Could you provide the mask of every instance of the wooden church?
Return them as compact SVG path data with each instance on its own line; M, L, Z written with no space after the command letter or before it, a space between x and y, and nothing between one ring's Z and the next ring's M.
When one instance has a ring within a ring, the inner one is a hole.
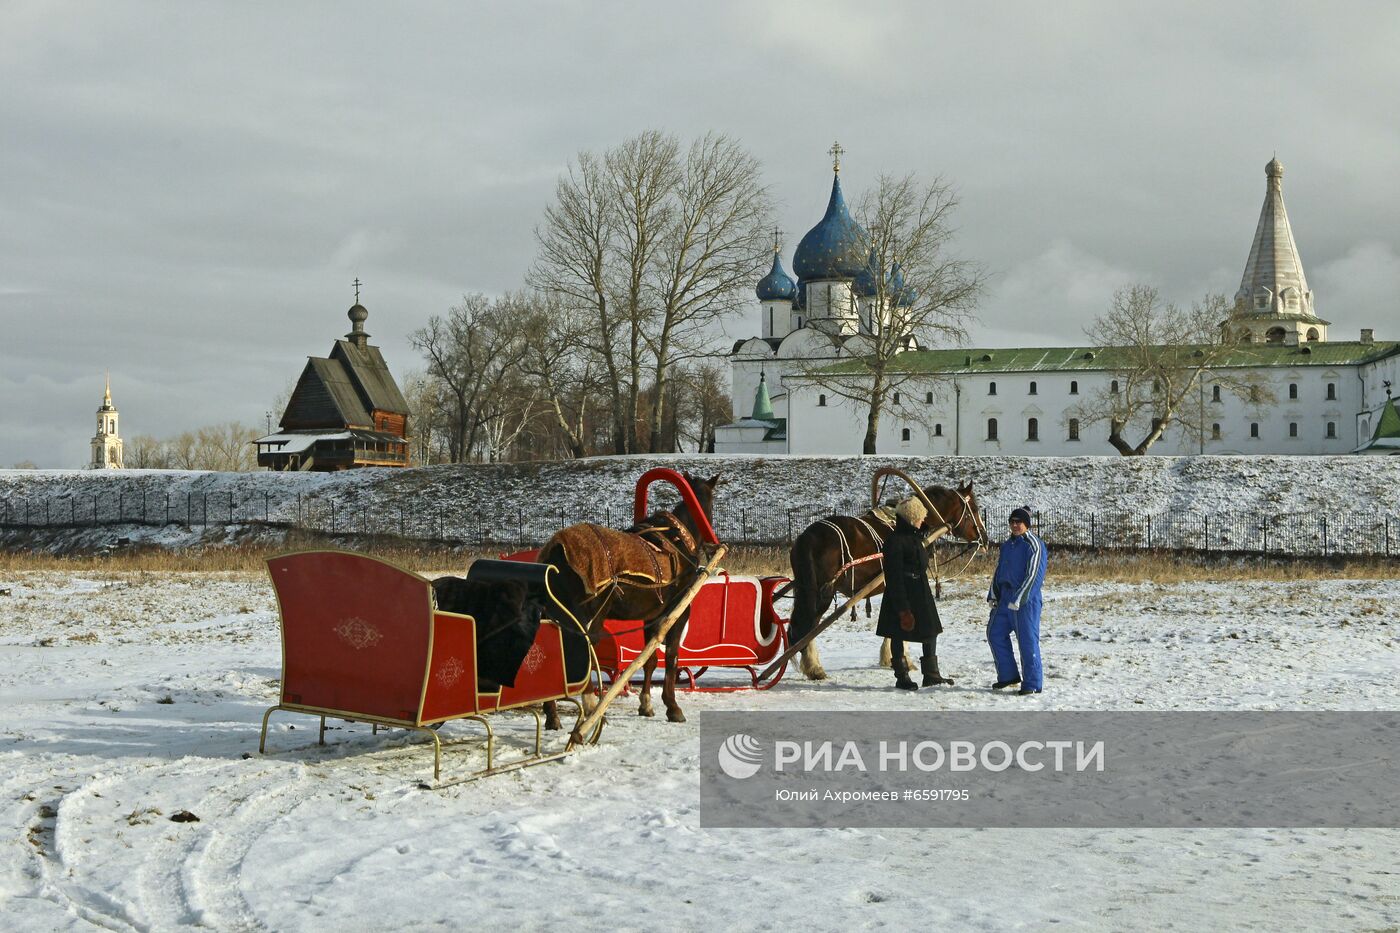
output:
M409 467L408 406L377 347L370 345L363 325L369 313L358 301L358 286L355 304L347 311L353 330L334 344L327 358L309 357L280 421L280 432L256 439L258 465L273 470L331 471L363 467Z

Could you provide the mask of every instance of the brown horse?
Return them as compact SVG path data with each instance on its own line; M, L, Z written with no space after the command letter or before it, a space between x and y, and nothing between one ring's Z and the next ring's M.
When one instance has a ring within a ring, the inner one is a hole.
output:
M558 568L555 589L559 601L570 610L595 643L603 635L605 619L637 620L650 640L671 605L693 582L696 569L704 565L700 528L684 502L673 510L657 512L624 532L588 523L571 526L556 533L541 549L537 560ZM711 516L714 491L721 477L703 479L685 474L707 522ZM685 718L675 698L676 667L667 666L662 694L669 722L685 722ZM641 716L654 716L650 690L657 659L655 654L645 663L639 710ZM688 609L667 632L664 647L669 657L676 655L688 618Z
M790 552L794 603L788 630L789 640L794 642L805 636L827 612L837 592L850 597L884 571L879 556L885 538L893 528L893 514L872 508L859 516L829 516L808 526L795 540ZM934 505L922 528L927 532L946 526L954 537L985 547L987 536L971 481L955 489L939 486L924 487L923 492ZM819 680L827 678L814 639L801 652L801 670L808 679ZM883 592L882 584L871 595Z

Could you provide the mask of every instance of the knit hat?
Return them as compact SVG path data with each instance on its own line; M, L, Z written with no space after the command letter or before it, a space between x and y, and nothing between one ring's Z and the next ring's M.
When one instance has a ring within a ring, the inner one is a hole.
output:
M1029 526L1031 518L1029 506L1022 506L1012 510L1009 517L1009 521L1019 521Z
M896 507L896 515L915 527L920 527L927 516L927 509L917 497L911 497L900 502Z

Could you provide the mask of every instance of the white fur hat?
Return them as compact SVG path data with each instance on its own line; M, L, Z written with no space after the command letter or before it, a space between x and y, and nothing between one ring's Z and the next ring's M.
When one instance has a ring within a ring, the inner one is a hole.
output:
M910 524L916 527L921 526L927 515L927 509L917 497L911 497L900 502L896 507L896 514Z

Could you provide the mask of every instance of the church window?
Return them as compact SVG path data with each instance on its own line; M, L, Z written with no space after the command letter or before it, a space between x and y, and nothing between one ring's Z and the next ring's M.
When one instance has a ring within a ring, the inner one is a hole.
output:
M901 430L901 441L908 443L911 439L911 431L908 427Z
M1320 335L1318 330L1315 328L1311 328L1307 331L1306 340L1312 342L1319 340Z
M925 400L926 404L932 404L934 400L934 392L930 391L926 393Z
M1298 435L1298 426L1296 422L1289 423L1289 438L1296 438Z
M943 437L943 427L941 423L936 423L934 426L933 435L936 437Z
M1282 343L1286 336L1286 331L1281 327L1269 328L1265 335L1266 342L1271 343Z
M998 424L996 418L989 418L987 424L987 440L992 441L996 441L998 438Z
M1027 441L1038 441L1038 419L1033 417L1028 419L1027 428Z
M1221 425L1218 423L1213 423L1211 427L1211 435L1213 440L1221 440Z
M997 395L997 386L995 381L989 382L988 395Z
M1078 395L1078 384L1076 380L1071 380L1070 385L1069 394L1074 395Z
M1068 422L1068 440L1073 441L1080 441L1080 421L1076 418L1071 418Z
M818 407L827 407L827 398L825 394L819 394L817 403Z
M1032 380L1029 384L1029 390L1028 394L1033 395L1037 395L1037 382Z
M1334 439L1337 437L1336 428L1336 422L1327 422L1326 431L1326 437L1330 439Z
M1328 400L1337 400L1336 389L1336 383L1327 383L1326 398Z
M1212 386L1212 402L1222 402L1221 388L1218 384Z
M1289 383L1289 398L1295 401L1298 397L1298 387L1297 383Z
M1119 393L1119 384L1118 380L1112 380L1110 386L1110 392L1115 394Z
M1250 437L1255 439L1259 438L1259 425L1256 421L1250 424Z
M901 403L901 393L897 391L893 393L893 403L897 405Z

